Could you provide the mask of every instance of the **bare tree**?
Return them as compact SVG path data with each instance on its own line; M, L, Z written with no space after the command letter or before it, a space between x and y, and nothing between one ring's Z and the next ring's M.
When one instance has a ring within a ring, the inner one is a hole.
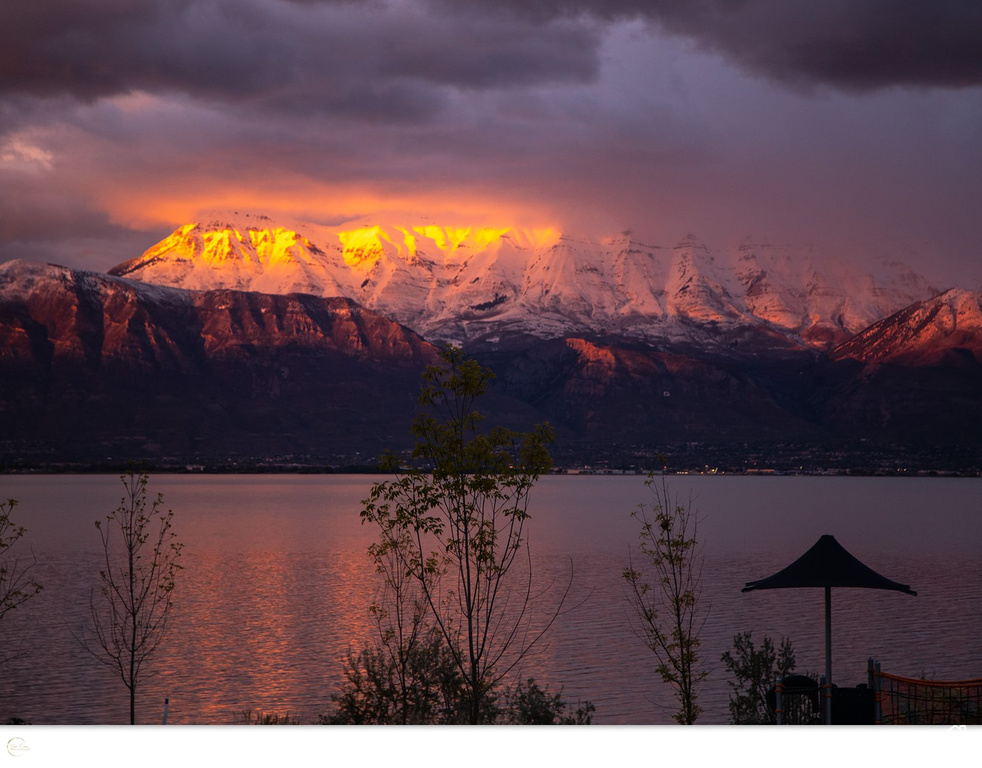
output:
M376 484L363 504L362 519L378 526L381 551L396 555L398 567L389 573L408 575L425 602L429 614L464 681L467 723L482 723L496 684L526 656L551 623L532 627L533 596L530 558L524 528L528 513L529 494L539 475L551 466L546 444L552 437L547 424L536 427L529 433L517 433L501 428L484 429L474 402L483 394L493 374L451 346L442 351L443 365L428 369L419 400L425 411L414 421L413 431L417 438L414 455L424 468L404 470L395 480ZM552 617L559 614L565 594Z
M173 603L172 597L176 575L181 567L178 562L183 547L172 530L173 511L162 511L163 498L160 493L148 506L147 493L148 473L131 471L121 476L125 492L119 506L102 521L96 521L104 552L104 566L100 571L101 601L93 595L90 606L97 646L93 647L83 639L83 646L101 661L117 671L129 692L131 725L136 723L135 700L138 684L144 678L145 665L158 648L166 632Z
M665 474L658 478L651 474L645 482L654 497L649 507L641 503L631 515L641 523L637 550L645 564L636 570L632 557L622 575L626 582L635 620L635 631L657 658L657 671L664 682L672 686L679 708L673 717L679 724L693 724L703 709L697 705L697 687L709 673L699 668L699 634L705 619L700 602L700 582L702 559L697 540L697 521L690 504L683 504L670 494Z
M26 528L16 525L11 519L10 515L17 503L13 498L0 502L0 619L41 591L43 587L28 574L37 562L32 553L30 561L24 561L18 558L9 559L10 551L26 533ZM9 660L9 657L1 657L0 662Z

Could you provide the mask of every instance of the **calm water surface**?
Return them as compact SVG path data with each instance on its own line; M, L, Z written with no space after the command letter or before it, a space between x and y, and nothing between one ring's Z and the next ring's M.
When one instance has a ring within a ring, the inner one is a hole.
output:
M738 631L794 640L799 670L817 674L824 669L824 606L822 589L740 593L744 582L773 574L830 532L853 554L889 578L911 585L919 595L852 589L833 590L833 675L840 686L864 682L867 656L877 657L887 672L938 679L982 678L982 482L957 479L678 476L670 478L672 490L698 510L705 557L702 603L710 609L702 635L702 653L711 672L701 692L705 723L727 723L729 688L719 659ZM368 609L377 585L366 551L374 532L359 523L360 502L377 478L361 476L156 476L151 479L150 493L162 492L185 549L171 632L152 665L158 673L138 689L138 720L159 723L168 697L170 723L241 723L245 711L287 713L311 723L330 710L347 650L373 641ZM630 511L650 498L641 477L544 477L533 492L529 533L537 582L544 588L543 609L554 603L572 573L570 609L552 626L546 643L522 669L572 702L588 699L596 705L595 723L670 723L672 692L657 679L651 655L633 633L620 576L639 530ZM0 496L19 499L14 520L29 529L26 538L38 559L35 574L45 591L0 622L2 649L16 658L0 666L0 723L15 715L38 724L119 724L128 720L128 694L115 673L82 651L75 636L84 633L102 547L93 523L119 504L122 488L116 476L0 476Z

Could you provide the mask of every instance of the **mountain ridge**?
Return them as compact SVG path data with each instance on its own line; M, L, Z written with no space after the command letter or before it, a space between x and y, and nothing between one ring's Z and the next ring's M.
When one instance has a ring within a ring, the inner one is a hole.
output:
M221 219L186 224L136 258L115 266L109 273L146 282L195 289L227 288L275 293L300 292L344 296L395 319L433 341L462 343L520 333L546 339L574 335L612 335L669 343L717 344L718 335L749 329L778 346L827 350L895 311L939 293L928 281L898 262L884 262L878 276L826 256L783 246L746 242L731 253L715 254L691 235L669 248L640 243L629 232L595 241L555 232L484 228L398 227L315 228L307 233L279 225L267 217L238 217L229 222Z
M7 460L41 449L41 456L88 457L205 456L224 461L244 454L370 455L405 440L413 413L416 389L424 368L437 362L437 349L409 330L344 298L323 299L304 294L276 295L228 291L199 292L155 286L95 273L27 262L0 264L0 437Z
M927 366L941 364L955 355L963 357L965 362L973 361L982 365L982 293L959 289L951 289L926 301L917 302L872 325L832 351L831 356L835 359L853 358L866 363L889 363L908 366Z
M0 266L0 456L4 466L34 466L76 460L149 459L167 464L213 462L222 465L261 465L275 457L291 466L373 464L381 450L405 451L411 444L410 424L423 369L437 360L437 348L411 330L349 299L229 290L193 291L31 262L8 262ZM485 405L492 421L519 429L547 420L557 429L554 454L562 464L646 465L665 452L698 466L716 461L731 471L764 465L797 468L892 466L982 468L982 356L963 352L980 349L979 294L953 291L899 311L830 352L761 340L759 328L718 329L714 346L597 334L539 337L519 334L472 340L464 351L497 373ZM923 350L905 361L903 348Z

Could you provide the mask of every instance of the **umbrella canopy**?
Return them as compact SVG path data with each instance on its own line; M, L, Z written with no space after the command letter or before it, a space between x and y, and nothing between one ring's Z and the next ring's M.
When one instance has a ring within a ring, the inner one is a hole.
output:
M768 589L823 587L825 592L826 684L832 685L831 663L831 587L869 588L897 591L916 596L916 592L907 585L890 580L868 567L843 548L832 535L827 534L820 537L817 543L787 567L769 577L747 583L742 592ZM830 722L830 709L826 708L826 722Z
M769 577L747 583L742 592L760 589L823 587L850 587L892 590L917 595L909 586L890 580L868 567L843 548L832 535L825 534L804 554L787 567Z

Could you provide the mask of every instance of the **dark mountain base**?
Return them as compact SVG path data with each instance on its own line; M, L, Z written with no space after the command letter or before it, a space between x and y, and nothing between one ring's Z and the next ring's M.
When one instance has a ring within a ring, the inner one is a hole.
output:
M0 273L0 471L46 468L110 470L138 460L158 468L219 467L238 469L373 468L386 450L407 457L412 444L411 426L423 370L437 361L437 349L407 329L348 300L221 291L193 292L155 287L52 267L14 264ZM667 466L675 470L893 473L982 471L982 362L954 347L925 366L862 361L863 348L838 356L773 345L768 338L744 336L737 345L722 339L713 348L655 347L634 340L513 337L474 345L466 351L498 375L482 406L490 422L521 430L547 420L557 431L553 454L559 468L641 471Z
M540 421L550 421L558 436L552 450L557 467L644 472L666 464L673 470L734 472L979 473L982 468L982 410L974 393L982 390L980 371L866 369L852 361L835 363L806 356L750 366L659 351L594 345L586 357L576 344L560 340L523 345L522 350L477 351L476 357L499 375L483 406L490 421L523 430ZM402 366L304 350L252 350L247 359L215 360L196 371L136 370L122 363L31 375L3 366L4 397L0 413L0 471L43 467L108 470L138 459L158 468L296 469L344 467L371 470L386 450L407 456L413 440L410 430L424 361Z
M547 420L565 429L553 452L559 464L623 469L656 468L660 454L672 469L695 471L782 471L878 473L945 472L976 474L982 470L982 365L966 365L911 369L885 365L868 367L854 360L834 361L823 355L801 353L751 359L659 349L608 341L562 340L535 342L527 339L512 349L474 349L475 356L498 373L498 385L510 394L536 405Z

